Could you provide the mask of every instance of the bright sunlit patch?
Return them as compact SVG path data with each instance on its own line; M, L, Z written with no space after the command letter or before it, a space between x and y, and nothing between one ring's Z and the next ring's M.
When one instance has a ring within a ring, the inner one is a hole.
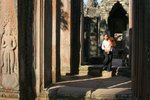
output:
M128 81L126 82L125 82L111 86L107 87L109 88L113 88L127 84L131 83L133 81Z

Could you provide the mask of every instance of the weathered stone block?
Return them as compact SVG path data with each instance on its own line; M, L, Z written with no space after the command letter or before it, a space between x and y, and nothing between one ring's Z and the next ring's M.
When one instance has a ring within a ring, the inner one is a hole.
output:
M109 78L113 76L112 73L112 71L102 71L102 77Z
M86 75L97 76L98 77L102 76L102 69L101 65L89 65L85 66L81 66L79 69L79 75Z
M115 88L111 89L97 89L97 90L93 92L91 96L93 96L91 98L95 100L132 100L131 91L131 89L129 88Z

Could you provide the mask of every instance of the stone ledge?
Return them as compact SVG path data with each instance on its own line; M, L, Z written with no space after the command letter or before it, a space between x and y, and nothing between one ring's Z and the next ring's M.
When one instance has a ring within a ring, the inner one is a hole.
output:
M113 76L112 73L112 71L102 71L102 77L105 78L109 78Z
M16 98L1 98L0 96L0 100L19 100L19 97L18 99Z
M98 100L132 100L131 89L129 88L112 88L110 89L98 89L92 93L91 99L92 98Z
M127 67L114 67L113 66L112 71L108 72L107 70L107 72L102 69L101 65L87 65L85 66L81 66L79 69L79 75L89 75L99 77L104 77L108 78L114 76L122 76L131 77L131 69Z
M85 75L98 76L98 77L102 76L102 67L101 66L103 65L84 65L86 66L81 66L79 69L79 75Z

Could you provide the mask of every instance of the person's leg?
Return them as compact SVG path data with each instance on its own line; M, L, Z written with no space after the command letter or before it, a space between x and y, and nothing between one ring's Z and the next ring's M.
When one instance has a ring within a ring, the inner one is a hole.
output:
M112 61L113 56L112 51L108 56L108 64L107 71L111 71Z
M103 69L107 69L107 67L109 59L108 55L104 50L104 54L105 58L103 62Z

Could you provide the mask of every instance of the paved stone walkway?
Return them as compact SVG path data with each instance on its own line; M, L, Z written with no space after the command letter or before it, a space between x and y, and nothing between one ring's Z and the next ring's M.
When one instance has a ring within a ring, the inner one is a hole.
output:
M59 82L49 89L49 97L58 100L73 100L71 99L78 100L113 100L117 100L118 97L118 100L131 100L128 98L131 98L131 79L126 77L120 76L116 76L109 78L98 77L84 76L68 76L69 81L65 81Z
M51 87L48 91L49 97L50 100L134 100L132 99L131 83L131 79L128 77L123 76L121 75L110 77L95 77L84 75L86 76L81 75L78 75L74 76L63 76L61 82L58 82ZM118 67L122 65L121 64L118 60L113 60L113 64Z

